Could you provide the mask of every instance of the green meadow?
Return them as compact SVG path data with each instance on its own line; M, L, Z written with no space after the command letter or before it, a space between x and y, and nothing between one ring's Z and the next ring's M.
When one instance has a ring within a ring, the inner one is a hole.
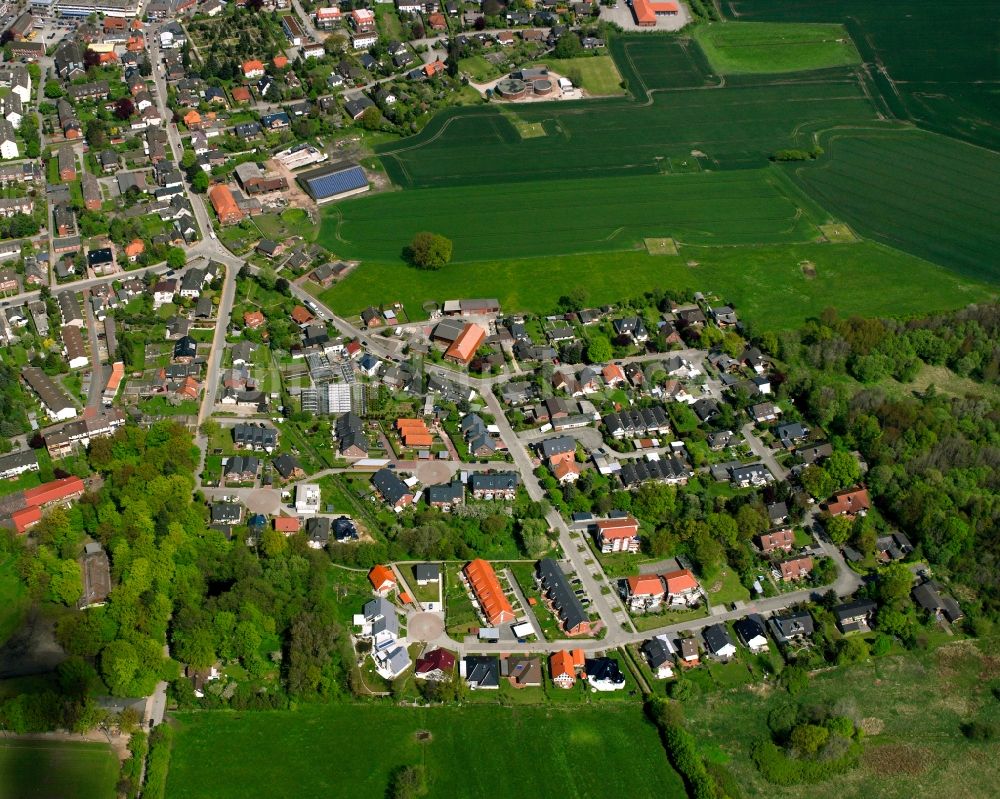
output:
M830 306L844 314L901 315L949 309L996 296L996 290L977 281L965 279L908 254L872 242L862 241L851 244L816 243L749 247L682 246L678 256L652 256L644 252L630 251L502 260L449 265L438 271L421 271L399 262L367 261L344 281L323 292L320 299L340 315L353 316L369 305L402 301L410 318L423 318L422 303L460 297L497 297L504 308L540 313L552 313L560 296L576 285L585 287L590 304L609 303L660 288L714 292L740 309L741 316L762 331L790 328Z
M615 703L591 706L525 705L512 706L474 705L420 709L377 705L307 706L296 712L179 713L167 789L167 799L242 799L260 794L264 786L270 799L308 799L322 797L369 799L386 796L391 773L402 766L425 764L431 796L458 799L490 799L501 796L524 797L567 796L596 799L614 795L679 799L685 795L681 779L669 764L655 728L645 720L640 703Z

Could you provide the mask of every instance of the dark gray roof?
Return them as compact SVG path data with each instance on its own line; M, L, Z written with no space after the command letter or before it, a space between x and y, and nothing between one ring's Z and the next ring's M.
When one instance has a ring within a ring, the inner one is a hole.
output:
M392 471L388 469L381 469L372 476L372 483L386 502L392 505L396 505L402 498L411 493L410 490L402 480Z
M705 628L703 631L703 637L710 652L714 654L720 652L726 645L734 645L732 640L725 626L721 624L716 624Z
M517 487L518 483L518 475L514 472L497 472L495 473L476 473L470 476L470 488L474 491L494 491L509 490Z
M654 638L642 643L641 650L652 668L656 668L673 660L665 644L660 638Z
M414 565L414 573L418 581L427 580L438 580L440 577L440 566L436 563L423 563Z
M570 631L582 623L589 622L589 617L580 600L574 592L564 572L557 562L549 557L540 561L538 569L543 588L548 595L559 616L565 630Z
M499 687L500 668L498 657L470 655L464 658L466 680L470 683L475 683L478 687L491 688Z

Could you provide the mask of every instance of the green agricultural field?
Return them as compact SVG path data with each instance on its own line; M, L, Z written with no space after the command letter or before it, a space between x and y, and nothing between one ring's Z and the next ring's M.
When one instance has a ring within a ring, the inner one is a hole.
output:
M941 268L897 250L865 241L852 244L807 244L753 247L681 247L679 257L651 256L644 252L623 252L482 262L472 265L452 264L437 272L420 271L395 262L367 262L352 275L320 296L337 313L350 317L373 303L403 301L411 318L423 318L422 303L455 296L496 296L507 309L549 314L570 286L583 285L591 304L610 303L662 287L716 292L739 307L741 316L760 330L792 329L831 305L845 315L903 315L950 309L996 296L996 289L975 281L962 279Z
M977 279L1000 280L1000 218L996 199L1000 196L1000 155L937 134L911 129L887 132L843 130L821 135L820 140L827 154L816 162L787 167L804 189L828 210L851 225L859 233Z
M617 69L614 60L608 56L596 56L565 59L548 58L544 63L549 69L558 74L569 78L592 95L601 96L620 95L624 94L621 84L622 78Z
M116 795L116 784L118 776L118 761L109 746L101 744L54 741L39 741L12 739L2 739L0 743L0 799L113 799Z
M506 796L534 797L563 795L583 798L615 795L677 799L686 795L679 776L671 769L654 727L644 719L639 702L592 705L500 707L496 705L419 709L369 705L309 706L297 712L211 713L179 713L167 791L169 799L243 799L265 784L270 799L327 797L369 799L386 795L391 772L400 767L422 763L426 766L432 798L473 799ZM247 752L253 752L252 767L248 768ZM424 741L417 738L419 732L430 733ZM606 764L631 764L609 769ZM600 751L600 758L584 755Z
M749 743L766 734L769 711L790 700L786 692L737 690L709 693L685 704L687 723L710 761L725 763L748 799L834 799L866 796L890 799L946 795L954 799L976 799L995 795L1000 772L1000 742L973 743L959 732L963 721L996 719L997 701L990 692L996 671L995 658L982 655L973 641L961 641L932 650L885 657L867 664L830 670L813 676L797 702L820 706L862 720L866 732L860 766L819 784L779 787L766 782L749 759Z
M868 124L875 121L874 110L857 80L851 73L812 75L800 81L756 76L720 87L710 77L697 46L688 40L660 37L620 37L613 40L611 50L631 91L645 102L630 99L524 104L516 112L526 122L541 122L547 135L524 140L496 105L453 109L438 114L419 134L375 147L392 181L405 188L529 182L660 173L669 159L686 159L695 154L706 168L762 166L776 149L811 146L811 131L844 124Z
M721 74L746 73L787 73L836 67L852 66L860 63L860 57L845 28L838 24L760 23L731 22L698 26L693 29L693 37L700 45L714 70Z
M400 257L415 233L428 229L443 234L454 241L454 262L642 248L646 237L671 237L680 243L727 244L802 242L819 238L818 223L826 221L802 210L798 193L786 183L780 170L766 169L697 174L657 175L494 185L486 193L476 186L383 193L348 201L323 210L326 218L319 241L342 258L387 260Z
M783 0L726 0L721 4L726 14L742 21L843 22L865 61L878 66L871 71L875 89L889 114L915 122L924 127L996 149L1000 148L1000 106L997 102L997 87L1000 80L1000 61L997 57L997 31L1000 27L1000 5L990 0L967 0L958 6L946 7L932 0L803 0L791 4Z

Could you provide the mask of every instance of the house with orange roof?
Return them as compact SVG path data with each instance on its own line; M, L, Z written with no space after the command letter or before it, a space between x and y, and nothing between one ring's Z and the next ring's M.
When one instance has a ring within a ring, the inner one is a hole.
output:
M431 29L437 31L443 31L447 30L447 23L444 16L441 14L436 12L429 15L428 20Z
M139 256L143 254L145 247L144 243L142 239L136 238L131 241L125 248L125 254L130 262L135 262Z
M396 580L394 574L391 569L380 564L373 567L368 574L368 578L372 586L375 593L383 597L388 596L396 587Z
M79 498L84 493L85 487L82 479L76 476L71 476L51 481L24 491L25 504L29 506L44 507L57 503Z
M219 219L221 225L237 224L244 218L244 214L237 204L229 188L223 184L217 184L208 191L208 197Z
M184 115L182 119L186 127L190 130L198 130L202 128L203 124L201 114L195 109L191 109Z
M266 319L261 311L255 311L251 312L245 312L243 318L245 326L251 329L256 329L262 326L266 323Z
M288 58L284 55L279 54L273 58L273 65L277 68L282 69L288 66Z
M621 552L638 553L640 542L638 531L639 523L632 515L622 518L604 519L597 521L596 540L603 553Z
M119 60L117 55L113 50L108 52L101 52L99 55L99 64L103 65L116 63Z
M623 584L622 597L628 605L629 610L635 613L641 613L658 610L664 599L665 591L662 579L659 575L650 574L628 577Z
M843 515L852 519L856 516L865 515L871 506L870 499L867 489L860 487L837 492L827 503L826 510L833 516Z
M297 517L281 516L273 518L273 526L275 531L282 533L286 535L291 535L300 531L300 522Z
M464 327L458 337L454 340L445 353L444 358L457 364L465 366L470 362L486 337L486 331L476 323L468 323Z
M581 473L581 469L574 459L561 459L555 463L552 467L553 474L560 484L574 483L579 477Z
M179 388L174 392L181 397L191 399L197 399L200 394L201 386L197 379L192 376L188 376L184 380Z
M584 667L585 663L585 656L582 650L576 649L571 651L565 650L560 650L552 653L549 660L550 676L556 686L565 689L569 689L573 687L578 676Z
M124 365L122 361L116 361L112 366L112 370L103 393L104 403L110 405L117 393L124 375Z
M294 322L299 325L306 325L313 321L315 317L305 306L299 305L292 310L291 317Z
M692 571L688 569L682 569L669 572L662 575L666 590L666 601L672 605L689 605L696 601L701 596L701 588Z
M141 35L131 35L126 44L126 48L128 51L133 53L140 52L145 49L145 38Z
M424 65L423 69L425 76L429 78L445 71L445 64L439 59L431 63Z
M603 368L602 373L603 380L608 387L613 387L627 382L623 369L618 364L609 364Z
M790 529L781 529L772 531L759 535L758 540L761 551L765 554L769 554L778 550L786 552L790 552L794 545L794 532Z
M804 578L813 570L813 561L811 557L806 556L785 561L780 564L782 579L786 582L793 582Z
M231 95L235 103L249 103L251 100L251 95L249 89L244 86L238 86L231 89Z
M262 62L256 59L252 59L247 61L243 62L242 67L243 74L246 79L252 79L262 77L265 73L264 66Z
M512 607L504 592L490 563L482 559L475 559L465 566L463 572L476 598L485 617L490 625L495 626L515 620L515 615Z

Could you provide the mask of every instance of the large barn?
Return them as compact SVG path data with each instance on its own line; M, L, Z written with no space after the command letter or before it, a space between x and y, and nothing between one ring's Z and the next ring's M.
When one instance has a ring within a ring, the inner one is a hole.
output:
M322 166L299 175L297 179L304 190L319 204L340 200L368 191L370 187L368 180L362 168L358 165L345 162L339 162Z

